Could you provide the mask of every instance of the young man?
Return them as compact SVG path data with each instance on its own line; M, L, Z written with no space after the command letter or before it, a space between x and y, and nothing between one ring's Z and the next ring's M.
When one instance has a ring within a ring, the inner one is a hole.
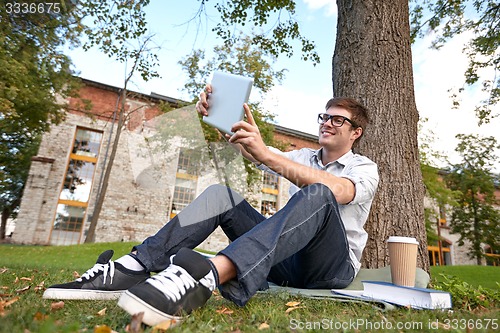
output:
M361 257L368 235L363 228L379 181L376 164L367 158L352 152L353 144L361 138L368 123L367 109L352 99L335 98L328 101L325 113L318 114L320 150L304 149L284 153L265 145L248 106L244 105L246 120L235 123L228 141L239 148L242 154L261 168L281 175L293 183L289 202L274 215L266 219L230 188L219 185L211 186L153 236L133 248L130 254L112 262L112 251L107 251L100 256L95 265L74 282L52 286L45 291L44 298L69 299L108 299L120 297L118 305L131 314L144 312L143 323L152 326L166 320L179 322L194 309L203 306L210 297L214 289L218 288L224 297L242 306L260 289L267 285L266 281L298 288L344 288L350 284L359 270ZM210 260L191 250L208 237L219 225L232 242ZM208 114L207 96L210 91L209 85L206 93L202 93L196 107L200 115ZM151 277L149 272L160 272Z

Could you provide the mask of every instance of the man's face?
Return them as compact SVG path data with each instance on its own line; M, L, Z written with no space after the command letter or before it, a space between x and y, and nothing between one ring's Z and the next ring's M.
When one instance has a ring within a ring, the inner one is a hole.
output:
M340 118L344 117L351 120L352 116L350 112L342 108L332 107L326 111L326 114L334 116L340 116L342 117L334 117L333 119L329 119L319 126L319 142L321 146L326 148L344 151L350 150L355 140L359 137L361 129L359 127L356 131L350 121ZM324 119L327 119L325 115ZM342 123L340 127L338 125Z

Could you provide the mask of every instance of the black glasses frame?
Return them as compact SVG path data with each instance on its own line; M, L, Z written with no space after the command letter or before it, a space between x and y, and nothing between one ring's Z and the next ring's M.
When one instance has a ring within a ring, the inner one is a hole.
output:
M359 127L355 122L344 116L340 115L331 115L327 113L320 113L317 120L320 125L324 124L329 121L333 127L342 127L346 120L347 121L352 125L350 126L352 126L356 128ZM334 118L341 119L342 119L342 123L339 124L341 125L335 125L333 121ZM326 121L325 119L326 116Z

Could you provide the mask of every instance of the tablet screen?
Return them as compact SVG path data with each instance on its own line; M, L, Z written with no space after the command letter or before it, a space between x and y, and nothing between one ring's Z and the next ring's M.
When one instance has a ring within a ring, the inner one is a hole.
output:
M209 106L208 111L209 115L203 117L203 121L225 133L232 134L231 129L233 124L243 119L244 113L243 104L247 102L252 88L253 79L238 75L220 72L214 72L211 83L212 87L212 92L208 100Z

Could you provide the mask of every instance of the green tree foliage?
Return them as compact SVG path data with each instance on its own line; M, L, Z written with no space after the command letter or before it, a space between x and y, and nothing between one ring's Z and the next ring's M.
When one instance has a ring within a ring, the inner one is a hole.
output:
M0 146L0 212L1 216L0 231L0 240L5 237L7 218L15 218L20 204L25 184L31 163L32 156L35 155L38 149L40 140L40 135L25 135L26 132L17 130L18 122L13 122L9 124L5 121L0 121L0 128L2 144Z
M216 3L215 7L219 12L222 22L217 24L213 30L225 41L226 47L234 44L239 38L237 26L242 27L249 23L256 27L269 28L261 33L252 36L252 44L261 49L266 50L275 56L282 54L291 57L294 53L291 41L295 40L300 42L302 52L301 56L303 60L310 60L314 63L319 63L320 59L315 50L315 43L301 35L299 23L294 17L296 8L296 0L265 0L261 1L249 0L238 0L236 1L225 1ZM200 0L202 8L208 1L206 0Z
M31 1L28 7L16 7L13 2L1 0L0 5L0 165L0 206L2 213L2 221L6 221L9 216L16 213L29 169L31 156L36 154L40 134L47 130L54 123L58 123L64 119L65 105L61 104L60 100L74 94L78 82L72 77L71 60L61 52L63 44L77 45L79 33L81 32L80 17L75 7L68 6L69 2L52 2L58 5L49 7L45 1ZM0 237L4 237L5 226L3 222Z
M79 46L82 34L86 36L82 47L87 50L95 46L104 53L122 63L132 60L125 83L125 88L133 73L139 73L145 81L158 75L154 68L157 60L155 53L151 52L152 36L147 32L144 8L150 1L93 0L81 1L63 1L59 0L48 2L39 0L15 2L0 0L0 127L10 131L3 131L0 139L2 158L13 158L12 154L37 153L32 148L30 140L36 142L34 138L50 128L51 124L56 124L63 120L67 110L63 101L70 96L75 96L78 86L78 81L73 75L71 60L63 53L65 46ZM2 164L1 169L2 174L1 181L19 183L19 179L10 179L16 175L27 175L29 164ZM16 207L11 207L5 212L15 212ZM20 203L20 199L8 202ZM19 147L13 147L14 143L18 143ZM27 170L19 170L22 166Z
M500 41L500 5L498 1L488 0L426 0L420 1L411 0L413 7L411 12L412 28L412 38L423 37L428 30L437 32L437 36L433 43L433 47L439 48L452 38L468 32L473 33L464 50L470 62L465 73L465 85L480 83L483 91L489 96L477 106L475 110L480 124L489 122L491 118L499 115L493 113L492 107L500 101L500 77L499 73L500 55L499 51ZM481 75L485 68L491 70L488 78Z
M52 7L52 12L48 12L49 7L45 6L45 12L36 11L24 13L22 9L18 12L16 8L7 6L8 1L1 1L0 22L0 107L2 119L23 119L25 130L45 131L52 123L58 123L64 116L64 111L57 100L58 96L66 97L74 90L74 86L68 83L72 82L71 60L62 53L62 46L66 43L76 46L81 28L76 10L72 7L60 6L57 14ZM35 1L34 3L43 5L45 1Z
M453 208L450 224L452 233L460 233L459 245L464 245L466 241L470 243L469 257L476 259L479 265L484 254L482 244L490 245L494 252L500 250L500 230L499 226L500 212L493 206L497 203L495 197L495 178L491 172L492 165L497 158L494 151L500 147L494 137L481 138L477 136L460 134L456 136L460 141L456 150L462 157L462 163L453 165L446 178L447 183L452 190L461 191L458 200L458 206Z

